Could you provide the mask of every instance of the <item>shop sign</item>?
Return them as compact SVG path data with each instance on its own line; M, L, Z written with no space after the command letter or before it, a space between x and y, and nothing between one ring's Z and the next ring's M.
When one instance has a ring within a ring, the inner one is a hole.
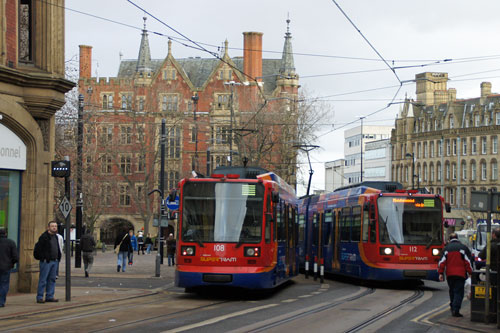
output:
M8 128L0 123L0 169L26 170L26 146L18 136Z

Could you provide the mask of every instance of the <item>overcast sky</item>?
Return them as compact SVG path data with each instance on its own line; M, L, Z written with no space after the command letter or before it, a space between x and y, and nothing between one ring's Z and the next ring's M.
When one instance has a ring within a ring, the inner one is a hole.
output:
M242 56L243 31L263 31L263 58L280 58L286 30L286 20L289 15L296 71L300 76L300 82L311 97L319 97L326 100L332 111L331 123L322 125L319 142L321 148L312 154L314 172L312 190L324 189L324 163L343 157L343 137L345 129L358 125L359 121L345 128L345 124L384 108L393 98L403 82L394 102L399 102L406 96L415 97L415 83L407 81L414 79L415 74L428 71L449 73L448 88L457 88L457 98L477 97L480 93L480 82L491 81L493 92L500 92L500 1L440 0L336 0L339 6L381 56L387 61L386 65L332 0L255 0L251 1L223 0L171 0L167 1L139 0L66 0L66 59L78 59L78 45L83 44L93 46L93 63L92 76L113 77L117 74L120 59L137 59L144 13L132 3L144 9L155 18L146 13L152 59L163 59L167 53L167 36L180 37L171 27L194 41L209 44L203 46L214 52L227 38L231 56ZM395 104L363 120L366 125L392 125L401 104ZM174 42L173 54L176 59L193 56L212 57L208 53ZM395 70L397 77L388 67L414 66ZM85 14L95 15L115 22L106 21ZM303 166L306 182L308 166Z

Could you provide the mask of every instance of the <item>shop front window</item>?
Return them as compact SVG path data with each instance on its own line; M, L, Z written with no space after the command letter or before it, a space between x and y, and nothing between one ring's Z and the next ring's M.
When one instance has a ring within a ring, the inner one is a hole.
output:
M18 243L19 220L20 185L20 171L0 170L0 228L5 228L7 231L7 236L15 242Z

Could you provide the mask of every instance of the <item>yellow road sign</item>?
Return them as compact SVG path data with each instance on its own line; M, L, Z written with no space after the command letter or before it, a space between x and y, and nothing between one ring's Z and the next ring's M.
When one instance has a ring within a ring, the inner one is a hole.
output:
M485 287L478 286L474 286L474 292L475 298L484 298L485 296ZM491 300L492 296L492 290L490 287L489 292L489 297Z

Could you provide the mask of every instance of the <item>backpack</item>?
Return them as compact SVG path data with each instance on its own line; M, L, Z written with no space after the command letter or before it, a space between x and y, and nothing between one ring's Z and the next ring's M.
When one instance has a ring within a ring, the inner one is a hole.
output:
M33 252L33 255L36 260L41 260L43 259L42 246L41 242L39 240L35 245Z

